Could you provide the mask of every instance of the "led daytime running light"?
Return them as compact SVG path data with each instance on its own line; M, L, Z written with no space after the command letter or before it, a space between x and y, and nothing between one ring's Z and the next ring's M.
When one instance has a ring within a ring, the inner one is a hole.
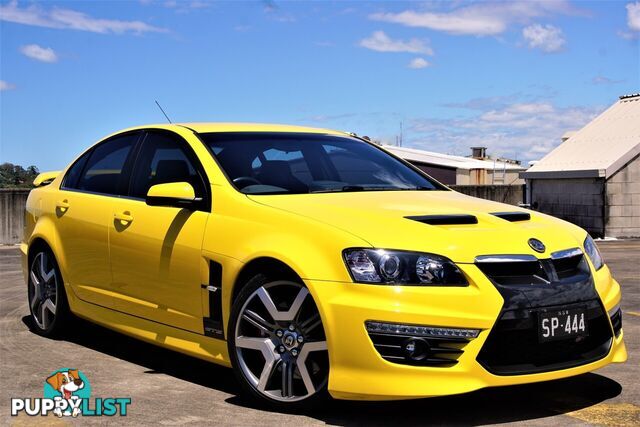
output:
M480 334L480 329L466 329L441 327L423 326L395 324L371 321L365 321L366 330L371 333L381 333L399 335L406 335L418 337L447 338L467 338L471 339L476 338Z

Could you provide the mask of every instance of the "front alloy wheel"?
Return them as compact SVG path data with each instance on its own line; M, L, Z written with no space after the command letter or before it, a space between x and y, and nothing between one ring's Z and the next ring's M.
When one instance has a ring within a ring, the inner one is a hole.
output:
M243 384L254 396L271 403L282 404L306 401L324 391L327 385L329 365L326 340L319 312L307 288L298 283L287 281L264 282L252 280L242 291L234 308L234 315L230 329L234 335L230 339L230 351L234 366Z

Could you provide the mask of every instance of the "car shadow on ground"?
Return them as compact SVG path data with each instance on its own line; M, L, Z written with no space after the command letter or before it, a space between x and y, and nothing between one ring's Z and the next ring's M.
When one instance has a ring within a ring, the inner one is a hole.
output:
M451 425L478 425L525 421L563 414L589 407L619 395L623 389L618 382L597 374L590 373L570 378L540 383L486 389L461 395L415 400L383 402L363 402L328 400L307 409L290 412L316 419L325 423L337 425L390 425L398 423L403 426L444 424ZM263 410L240 395L240 388L231 370L217 365L137 340L78 318L73 331L62 339L147 368L146 374L162 374L234 395L225 402L238 406ZM26 326L33 330L30 317L25 315L22 320Z

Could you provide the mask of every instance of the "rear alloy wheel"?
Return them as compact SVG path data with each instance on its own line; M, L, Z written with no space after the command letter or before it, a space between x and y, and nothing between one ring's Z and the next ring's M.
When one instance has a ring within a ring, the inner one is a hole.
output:
M52 336L61 330L68 311L68 307L60 273L56 262L51 252L45 249L39 249L32 259L29 271L28 284L28 301L35 332L45 336Z
M302 404L321 394L325 391L328 379L329 365L326 339L318 310L307 288L298 283L289 281L277 281L266 283L262 280L252 280L242 291L234 308L230 330L234 332L230 339L230 351L234 367L244 387L261 400L274 404Z

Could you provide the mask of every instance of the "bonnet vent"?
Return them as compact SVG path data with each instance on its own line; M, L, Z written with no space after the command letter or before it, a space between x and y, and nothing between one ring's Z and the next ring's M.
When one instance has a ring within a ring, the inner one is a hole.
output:
M452 214L450 215L435 215L413 216L408 216L404 218L428 224L433 225L449 225L472 224L477 224L478 222L477 218L473 215L459 214Z
M530 214L526 212L495 212L491 214L502 219L512 222L523 221L527 221L531 219Z

